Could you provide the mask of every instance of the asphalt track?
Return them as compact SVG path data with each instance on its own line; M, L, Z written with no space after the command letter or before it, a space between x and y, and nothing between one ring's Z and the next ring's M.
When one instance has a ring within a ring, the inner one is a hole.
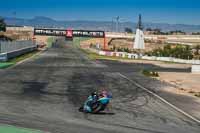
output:
M53 133L137 133L199 133L200 129L199 125L154 97L119 75L119 73L133 77L137 76L144 64L127 64L114 61L106 61L102 60L94 61L89 60L85 54L70 43L60 39L54 47L49 49L38 56L15 67L10 69L0 71L0 124L9 124L26 128L31 128ZM104 113L95 115L79 113L78 109L83 102L92 91L105 88L113 93L112 108ZM164 71L167 68L158 68ZM143 81L142 77L140 77L140 81Z

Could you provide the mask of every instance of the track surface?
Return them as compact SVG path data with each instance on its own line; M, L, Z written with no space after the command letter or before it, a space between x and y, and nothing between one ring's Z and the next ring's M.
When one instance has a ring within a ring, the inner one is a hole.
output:
M136 64L132 65L111 61L90 61L87 56L68 42L60 40L54 48L49 49L37 57L21 64L11 69L0 71L0 123L8 124L41 130L54 133L75 133L79 132L84 133L134 133L190 133L200 133L200 128L197 124L181 114L177 112L154 97L150 95L125 79L121 78L118 72L131 76L136 76L143 65ZM83 102L92 91L101 89L102 88L106 88L112 92L114 97L112 101L112 111L107 111L107 113L95 115L84 114L77 111L78 109Z

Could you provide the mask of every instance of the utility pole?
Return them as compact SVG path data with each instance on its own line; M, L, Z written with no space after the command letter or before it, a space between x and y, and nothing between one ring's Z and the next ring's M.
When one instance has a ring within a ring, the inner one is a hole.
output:
M119 23L120 17L118 15L117 17L113 17L112 20L112 31L114 31L114 25L113 27L114 23L114 20L116 20L115 25L116 23L115 28L115 32L119 32Z
M139 19L137 27L137 29L143 30L142 22L142 18L140 13L139 15Z
M113 27L114 23L114 19L113 21L114 18L112 18L111 31L112 33L114 29L114 25Z
M118 15L116 18L116 32L119 32L119 21L120 17Z
M14 24L12 25L16 26L16 13L17 15L16 11L13 12L14 20Z
M120 22L127 20L125 19L124 19L119 16L112 18L112 30L113 28L114 30L113 26L114 22L113 20L116 20L115 25L116 23L115 30L115 32L120 32L119 28L120 30L120 25L121 23ZM122 27L123 27L123 26L122 25Z

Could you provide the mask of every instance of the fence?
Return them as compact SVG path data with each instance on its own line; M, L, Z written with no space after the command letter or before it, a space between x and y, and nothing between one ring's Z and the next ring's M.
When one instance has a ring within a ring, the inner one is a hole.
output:
M16 41L10 42L12 41L7 41L5 42L0 42L0 53L8 53L9 52L18 50L26 48L35 46L35 44L31 41Z

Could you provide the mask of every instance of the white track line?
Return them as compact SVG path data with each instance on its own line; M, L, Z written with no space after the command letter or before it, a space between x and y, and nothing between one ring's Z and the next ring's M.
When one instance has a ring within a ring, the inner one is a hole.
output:
M138 87L144 90L150 94L161 100L163 102L171 107L177 111L181 113L187 117L191 119L199 124L200 124L200 120L199 120L191 115L185 112L179 108L174 105L170 103L166 100L155 93L146 88L141 85L130 79L124 75L120 73L118 73L119 75L125 79L126 79L137 86Z

